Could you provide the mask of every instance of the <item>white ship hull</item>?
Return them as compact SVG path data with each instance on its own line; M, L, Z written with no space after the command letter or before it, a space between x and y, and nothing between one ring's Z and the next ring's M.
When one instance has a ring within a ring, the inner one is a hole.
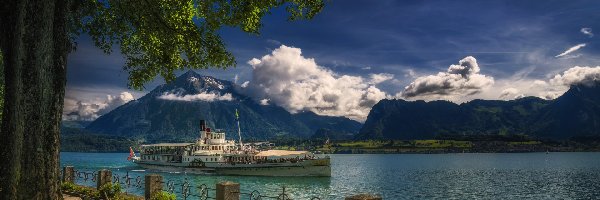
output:
M132 149L130 149L130 155L129 159L133 159L133 162L144 168L171 172L190 173L228 175L269 176L331 176L330 159L328 156L320 157L310 152L306 151L270 150L259 150L251 145L243 145L240 138L238 146L234 140L226 140L226 136L225 132L219 130L211 131L211 128L207 127L205 121L201 119L200 124L200 138L192 143L163 143L142 145L140 151L140 156L136 157Z
M331 176L331 170L328 157L323 159L310 160L294 163L267 163L259 164L255 163L251 164L236 164L234 165L226 163L206 163L207 166L203 167L191 167L183 165L183 163L142 162L137 162L135 163L144 168L162 171L199 174L235 175L248 176L318 176L327 177Z

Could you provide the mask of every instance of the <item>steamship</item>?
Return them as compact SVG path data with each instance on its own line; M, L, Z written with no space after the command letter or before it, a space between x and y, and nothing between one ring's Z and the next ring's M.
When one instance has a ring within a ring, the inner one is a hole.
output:
M234 175L263 176L331 176L330 161L329 156L317 155L307 151L266 150L262 151L257 149L251 145L243 145L238 122L239 145L235 140L226 140L226 133L221 130L214 130L208 127L204 120L200 120L200 136L194 143L165 143L142 145L140 149L140 154L138 157L131 149L129 159L138 165L147 169L164 171L203 174Z

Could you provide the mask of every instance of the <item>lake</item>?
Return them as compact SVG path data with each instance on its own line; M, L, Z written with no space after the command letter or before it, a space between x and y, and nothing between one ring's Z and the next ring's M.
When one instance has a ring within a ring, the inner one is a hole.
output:
M592 199L600 196L600 153L591 152L571 153L542 153L489 153L429 154L394 154L368 155L364 154L332 155L332 177L262 177L228 176L161 173L166 181L171 180L177 183L187 181L196 186L204 184L213 189L216 183L227 180L240 183L242 193L249 193L257 189L262 195L277 196L285 186L292 199L309 199L314 196L324 199L341 199L349 194L368 193L378 194L387 199ZM104 168L109 169L121 176L128 172L131 177L142 176L147 173L126 160L128 153L84 153L62 152L61 157L61 166L72 165L78 170L95 171ZM143 195L143 190L132 187L128 187L127 192ZM83 182L80 178L77 183L95 186L90 180ZM246 195L241 199L249 199ZM181 191L178 186L175 191ZM197 189L191 191L197 193Z

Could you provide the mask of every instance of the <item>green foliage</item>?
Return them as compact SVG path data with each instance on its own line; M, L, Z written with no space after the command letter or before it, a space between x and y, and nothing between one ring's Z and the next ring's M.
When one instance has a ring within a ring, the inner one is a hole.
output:
M63 191L64 192L81 196L85 196L90 198L93 199L97 199L99 198L99 194L98 191L93 188L82 186L77 185L72 183L66 182L64 183L62 183L61 188Z
M114 184L110 183L105 183L107 184L102 185L99 190L98 193L99 191L100 196L109 199L115 199L115 197L119 197L118 196L121 192L121 188L119 183Z
M175 79L174 71L183 69L226 68L236 65L232 54L227 49L218 32L223 26L236 27L247 33L258 34L262 24L261 19L273 9L284 6L289 14L288 20L310 19L324 8L324 0L189 0L185 1L155 0L128 1L114 0L97 1L93 0L84 0L74 5L76 12L72 15L70 28L75 35L84 32L91 36L96 45L109 54L112 50L113 44L118 44L121 52L126 58L124 69L129 72L129 86L136 89L142 89L144 83L148 82L158 75L162 76L167 82Z
M61 151L66 152L128 152L129 147L136 146L138 145L136 141L123 137L119 136L107 135L96 134L85 130L86 129L76 128L63 127L61 130L61 135L60 139L61 147Z
M383 146L389 142L385 141L369 140L366 141L353 141L337 143L337 146L344 147L367 148L379 148Z
M176 195L171 193L169 193L165 191L160 191L156 193L155 194L151 200L176 200Z
M76 196L83 197L87 197L84 199L100 199L123 200L138 200L143 198L134 196L121 193L121 188L119 184L108 183L102 186L99 191L94 188L77 185L73 183L65 182L61 186L62 191Z

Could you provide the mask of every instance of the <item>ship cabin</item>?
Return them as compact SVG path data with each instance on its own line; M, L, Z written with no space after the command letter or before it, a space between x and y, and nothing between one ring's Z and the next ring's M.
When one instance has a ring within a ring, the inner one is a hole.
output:
M227 162L227 156L237 152L239 148L234 140L226 140L226 135L224 131L220 130L211 130L211 128L206 127L205 121L201 119L200 124L200 138L192 145L188 147L188 148L182 157L182 162L191 165L200 163L214 163Z
M140 159L143 161L158 162L182 162L182 156L188 147L193 145L193 143L158 143L160 144L142 145L141 151L141 155Z
M303 151L286 151L278 150L256 151L252 147L246 146L242 151L239 145L233 140L227 140L225 132L220 130L212 130L206 126L205 121L201 119L200 124L200 138L194 143L164 143L148 145L142 145L141 156L141 162L148 162L179 163L187 166L204 167L209 163L214 164L235 164L254 163L277 162L294 161L314 157L310 153Z

